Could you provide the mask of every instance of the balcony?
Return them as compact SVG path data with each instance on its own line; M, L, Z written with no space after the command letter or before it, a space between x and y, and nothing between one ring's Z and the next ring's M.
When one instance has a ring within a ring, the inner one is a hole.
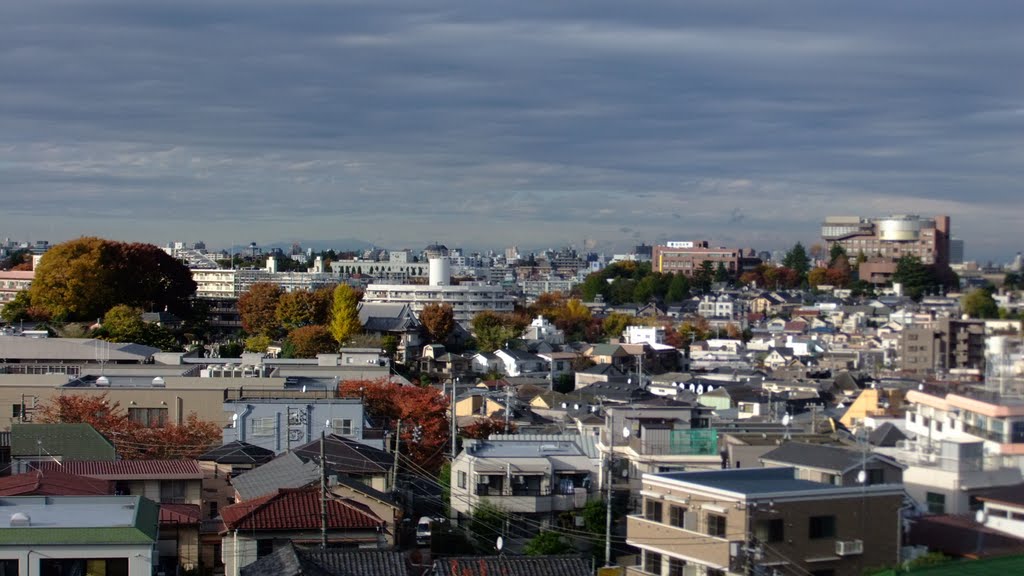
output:
M588 500L590 493L587 488L574 488L570 490L552 490L548 487L526 486L518 486L513 483L510 489L503 485L494 485L486 483L480 483L474 489L473 494L477 501L485 499L494 505L509 512L518 513L545 513L555 511L568 511L583 508Z
M691 558L700 563L716 567L728 567L730 562L730 544L728 540L646 519L641 515L629 515L627 519L627 540L629 544L646 546L663 552Z

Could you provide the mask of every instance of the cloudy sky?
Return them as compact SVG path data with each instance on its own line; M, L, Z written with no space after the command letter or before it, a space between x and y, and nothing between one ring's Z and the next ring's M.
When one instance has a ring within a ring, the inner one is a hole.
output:
M825 215L949 214L971 257L1007 259L1018 250L1024 176L1024 2L691 1L585 2L454 0L365 1L243 0L0 0L0 236L61 239L87 234L158 242L205 239L210 245L357 238L389 247L421 246L433 240L470 247L582 245L586 239L608 249L636 242L707 238L714 243L771 249L815 241Z

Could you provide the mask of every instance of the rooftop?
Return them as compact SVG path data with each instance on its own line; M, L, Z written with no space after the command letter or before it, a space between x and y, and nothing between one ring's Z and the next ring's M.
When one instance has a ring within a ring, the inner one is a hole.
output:
M0 545L25 544L151 544L156 540L158 511L155 503L139 496L22 496L0 498L0 517L10 518L18 512L26 517L25 525L0 526Z
M564 439L548 441L499 440L478 441L466 444L476 447L471 454L478 458L533 458L551 456L586 456L582 449L573 440Z
M657 474L645 474L645 479L659 479L691 485L700 488L728 492L740 497L776 496L780 495L832 491L859 493L863 490L874 492L882 488L893 489L893 486L864 486L841 487L796 478L796 469L791 467L755 468Z
M35 465L45 473L56 470L93 478L116 480L172 479L189 480L200 480L204 477L196 460L185 460L127 460L105 461L78 461L66 462L40 461Z

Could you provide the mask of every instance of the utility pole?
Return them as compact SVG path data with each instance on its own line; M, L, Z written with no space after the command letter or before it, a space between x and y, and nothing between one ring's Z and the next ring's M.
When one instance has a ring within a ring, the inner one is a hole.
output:
M506 386L505 384L506 392L505 419L505 423L504 432L506 435L509 434L509 427L511 407L511 386L506 379Z
M606 516L605 565L612 566L611 557L611 541L612 519L612 501L613 493L612 489L613 477L612 465L614 456L614 428L613 423L614 419L612 415L611 422L608 426L609 452L607 467L607 480L608 484L607 489ZM609 418L606 417L606 423Z
M327 526L328 522L327 505L327 464L325 456L325 448L326 430L321 430L320 456L321 478L321 541L320 545L321 549L327 549Z
M453 462L456 456L457 444L457 430L456 407L456 385L458 381L458 378L453 378L451 384L451 409L450 413L451 437L451 459Z
M398 419L396 429L394 448L394 462L392 470L391 489L393 490L397 483L397 476L399 464L400 452L401 419Z

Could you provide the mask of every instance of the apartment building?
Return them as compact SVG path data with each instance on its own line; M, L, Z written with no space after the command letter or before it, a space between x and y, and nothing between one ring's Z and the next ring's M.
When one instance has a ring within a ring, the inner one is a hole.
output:
M723 264L728 272L737 277L741 270L742 250L733 248L717 247L710 247L708 241L673 241L666 244L653 247L653 270L664 273L682 273L688 276L692 276L698 272L705 261L712 263L712 270L717 270L718 264Z
M938 318L930 323L906 326L900 334L900 368L907 372L917 374L952 373L980 376L983 372L985 364L985 321L980 320L945 318Z
M0 306L14 299L17 293L29 289L34 278L35 271L0 271Z
M270 450L277 454L291 450L319 438L321 431L355 440L377 448L383 448L383 429L373 429L365 420L362 400L357 398L299 398L291 399L249 397L224 401L223 411L231 414L231 424L223 430L223 443L240 441Z
M752 468L740 469L643 475L643 511L627 518L627 542L641 550L639 564L626 569L630 576L723 576L727 574L771 573L775 571L818 576L859 576L869 568L896 565L899 560L903 487L897 484L838 486L798 479L794 468Z

